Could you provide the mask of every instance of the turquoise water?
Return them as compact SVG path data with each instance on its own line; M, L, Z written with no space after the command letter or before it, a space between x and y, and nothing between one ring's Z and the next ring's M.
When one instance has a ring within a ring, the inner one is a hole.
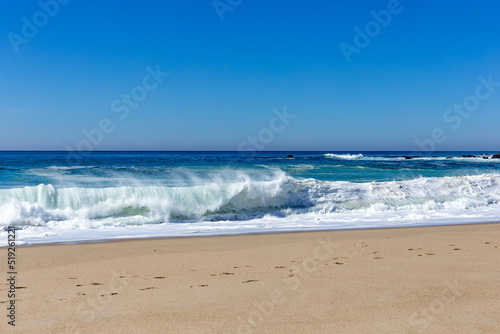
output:
M437 152L430 156L406 158L411 152L287 152L244 153L232 152L95 152L76 157L65 152L0 152L0 226L14 225L22 227L27 242L106 238L198 234L216 234L332 228L353 228L395 226L460 222L481 222L498 220L500 192L500 159L491 159L492 152Z
M260 152L253 155L234 152L95 152L76 159L64 152L0 152L0 188L35 186L41 183L63 186L94 186L98 187L115 186L117 181L122 185L128 185L129 177L150 184L173 186L186 181L186 172L190 172L202 179L209 179L222 170L244 171L251 173L253 177L265 179L271 168L279 169L294 177L303 178L312 178L325 181L346 181L359 182L405 180L421 177L434 177L468 175L499 172L500 160L476 158L461 158L461 156L471 154L479 156L485 152L444 152L434 153L435 157L415 157L409 161L404 159L411 152L290 152ZM294 155L294 159L285 159L290 154ZM327 156L334 153L339 156ZM487 152L490 155L496 152Z

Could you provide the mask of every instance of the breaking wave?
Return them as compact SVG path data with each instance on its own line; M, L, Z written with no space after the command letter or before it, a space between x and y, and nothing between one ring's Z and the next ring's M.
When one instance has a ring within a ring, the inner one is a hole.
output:
M481 162L500 163L500 159L492 159L490 155L464 156L365 156L362 154L338 154L328 153L323 156L324 158L340 160L355 160L378 161L397 161L412 160L435 161L439 161L448 160L466 162L474 161L475 162Z
M445 210L464 210L492 205L500 201L500 174L485 174L472 176L423 178L401 181L360 183L343 181L321 181L313 179L297 179L280 172L268 180L257 180L247 175L238 180L209 182L180 187L160 186L149 186L93 188L74 187L70 188L58 188L50 184L42 184L33 187L0 189L0 225L43 226L63 225L67 227L78 228L102 226L150 224L156 223L210 220L248 220L266 215L285 216L307 213L353 213L368 216L372 213L389 212L410 212L414 213Z
M342 159L351 160L363 158L363 154L336 154L328 153L324 155L326 158L337 159Z

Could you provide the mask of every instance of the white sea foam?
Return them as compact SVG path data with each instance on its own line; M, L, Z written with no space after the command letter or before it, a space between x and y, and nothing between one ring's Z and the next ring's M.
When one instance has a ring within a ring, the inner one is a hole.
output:
M27 242L32 243L39 238L46 241L96 239L107 237L189 235L195 230L197 234L217 234L333 228L352 228L394 226L440 222L479 222L494 221L500 219L500 174L487 174L471 176L423 178L403 181L358 183L343 181L321 181L313 179L295 179L279 171L270 180L256 180L244 174L234 181L221 180L180 187L152 186L93 188L57 188L51 184L24 188L0 189L0 226L21 226ZM89 232L89 229L102 232Z
M248 233L279 232L343 229L425 226L455 224L497 222L500 215L500 204L493 204L486 207L468 209L466 212L453 210L447 211L407 212L375 212L368 215L362 215L350 213L329 213L320 215L315 213L291 214L284 219L273 215L266 215L262 217L244 221L204 221L180 223L165 223L157 224L109 226L104 224L98 228L90 228L80 222L80 228L75 228L74 223L40 226L31 226L17 232L17 245L60 242L84 242L100 240L116 240L128 238L139 238L189 236L226 235ZM6 246L7 232L0 230L0 246Z
M294 197L289 195L296 192L297 184L288 182L288 177L281 172L275 179L268 181L254 181L249 176L233 183L221 183L215 182L183 187L152 186L99 188L56 188L52 185L40 185L36 187L29 187L9 189L0 189L0 225L35 225L40 226L58 221L104 219L108 218L113 223L118 218L130 218L132 224L137 217L144 217L153 222L169 221L173 219L196 219L214 213L245 213L263 211L273 208L293 206Z
M405 156L395 156L391 157L385 156L365 156L362 154L338 154L328 153L324 155L325 158L343 160L354 160L377 161L400 161L407 160ZM475 162L480 162L491 163L500 162L500 159L492 159L488 156L484 156L488 158L487 159L480 155L473 157L466 157L458 156L454 157L438 156L411 156L411 160L428 161L453 160L457 161L468 162L472 161Z
M344 159L351 160L363 158L363 155L361 154L338 154L328 153L324 155L325 157L333 159Z
M48 166L50 167L46 167L46 169L59 170L71 170L82 169L86 169L95 168L95 166Z

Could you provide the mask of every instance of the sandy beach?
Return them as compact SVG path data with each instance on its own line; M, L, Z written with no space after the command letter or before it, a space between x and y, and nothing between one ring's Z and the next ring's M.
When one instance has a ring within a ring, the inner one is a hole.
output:
M293 2L224 0L202 1L102 1L37 0L4 2L2 23L4 39L0 83L4 93L0 109L0 334L115 334L199 334L500 334L500 69L500 1L472 2L415 1L411 0Z
M47 333L499 333L500 328L500 224L316 232L261 235L131 240L101 243L17 247L18 275L16 327L7 326L5 306L0 332ZM2 306L8 305L7 295L8 285L5 281L0 285Z

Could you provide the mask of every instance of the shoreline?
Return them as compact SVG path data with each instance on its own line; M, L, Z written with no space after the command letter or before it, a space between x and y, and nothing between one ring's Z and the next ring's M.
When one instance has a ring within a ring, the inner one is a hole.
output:
M389 227L385 226L365 228L367 227L355 228L324 229L304 230L276 231L254 232L227 234L218 234L174 236L133 237L127 238L105 239L91 239L79 241L58 242L30 243L15 246L18 247L29 247L38 246L61 245L99 244L104 243L125 242L129 241L146 240L180 239L201 238L214 238L240 236L265 235L285 234L306 233L319 233L324 232L347 231L381 230L404 229L413 229L439 227L454 226L474 226L483 225L500 224L498 221L489 222L471 223L470 222L433 225L414 225ZM0 249L6 248L9 246L0 246Z
M468 333L476 331L483 333L497 333L500 328L500 293L498 289L500 266L500 223L443 226L321 231L244 235L117 240L118 242L36 245L17 249L18 273L18 309L16 329L28 333L76 332L87 333L153 332L194 333L281 333L300 332L323 333ZM4 320L0 325L1 332L14 333ZM7 302L6 291L0 292L0 306ZM7 283L2 283L0 290L5 290Z

